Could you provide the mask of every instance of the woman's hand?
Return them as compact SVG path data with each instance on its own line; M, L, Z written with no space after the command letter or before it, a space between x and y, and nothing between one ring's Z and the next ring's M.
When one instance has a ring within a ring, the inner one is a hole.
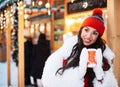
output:
M86 73L87 69L88 56L88 50L85 48L82 49L79 59L80 57L79 66L79 70L81 72L79 72L82 79Z
M93 69L95 73L97 80L102 80L104 75L104 72L102 66L103 63L102 62L103 58L101 49L97 49L96 52L96 57L95 55L96 63L97 63L95 67L93 67Z

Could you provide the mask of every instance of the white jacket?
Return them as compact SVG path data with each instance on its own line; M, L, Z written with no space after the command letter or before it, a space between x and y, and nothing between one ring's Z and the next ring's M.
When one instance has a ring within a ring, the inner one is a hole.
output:
M64 43L62 47L61 47L56 51L52 54L51 55L46 62L45 65L43 72L42 78L42 82L44 87L84 87L84 78L82 79L80 79L79 68L77 67L73 69L74 68L71 68L67 70L65 70L63 74L61 76L59 75L55 75L56 71L61 67L62 67L62 62L63 58L68 58L68 57L70 54L72 50L72 48L77 42L77 36L73 36L73 37L69 39L65 42ZM93 82L94 83L94 87L118 87L118 84L113 72L112 68L112 66L110 70L105 72L104 81L103 79L103 83L101 86L95 78ZM110 65L111 64L111 60L115 57L113 52L112 52L108 46L106 46L106 49L103 54L109 61Z

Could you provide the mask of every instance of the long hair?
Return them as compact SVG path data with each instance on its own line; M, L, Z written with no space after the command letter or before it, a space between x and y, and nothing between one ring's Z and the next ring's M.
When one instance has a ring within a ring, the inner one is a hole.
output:
M79 64L80 59L79 61L80 54L82 50L84 47L89 48L97 48L95 49L100 48L102 49L102 53L104 51L106 47L105 44L106 43L105 40L103 40L99 34L98 38L95 43L89 46L85 46L83 43L81 36L82 29L80 29L80 31L78 33L78 42L73 46L72 51L70 55L67 59L66 61L67 61L66 65L62 67L59 68L56 72L56 74L58 74L62 75L65 70L72 67L74 68L80 65ZM108 64L108 63L105 59L106 58L103 58L103 62L104 64L104 60L105 60L105 63ZM109 67L108 68L109 70Z

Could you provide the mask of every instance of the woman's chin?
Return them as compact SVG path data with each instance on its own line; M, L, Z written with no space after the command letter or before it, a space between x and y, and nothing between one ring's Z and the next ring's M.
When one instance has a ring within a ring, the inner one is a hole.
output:
M90 46L92 44L90 43L84 43L85 46Z

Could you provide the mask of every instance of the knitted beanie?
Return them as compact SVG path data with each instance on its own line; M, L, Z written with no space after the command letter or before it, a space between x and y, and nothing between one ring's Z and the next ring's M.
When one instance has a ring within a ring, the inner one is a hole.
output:
M103 12L102 11L100 8L95 8L93 11L92 16L89 17L84 20L81 26L81 28L88 26L95 28L100 34L102 36L104 32L105 28L104 23L104 21L102 17Z

